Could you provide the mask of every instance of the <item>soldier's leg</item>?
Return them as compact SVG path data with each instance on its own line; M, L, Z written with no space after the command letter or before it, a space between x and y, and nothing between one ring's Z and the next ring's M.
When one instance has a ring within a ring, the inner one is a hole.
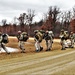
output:
M37 39L35 42L36 53L37 52L41 51L40 50L40 44Z
M72 39L71 42L71 48L74 48L74 39Z
M1 52L1 42L0 44L0 54Z
M1 42L0 44L0 52L1 50Z
M46 45L48 50L48 41L46 39Z
M4 44L1 44L1 47L5 50L7 54L10 54L10 52L8 52L8 51Z
M47 51L50 51L52 47L52 40L48 40L47 43L48 41Z
M43 49L42 45L41 47L40 45L40 51L44 50Z
M65 40L62 40L62 49L60 50L65 50Z
M52 46L52 44L53 40L49 40L49 50L51 50Z
M21 41L20 43L20 47L22 51L21 53L25 53L25 42Z
M40 42L38 42L38 46L40 52L41 50L42 52L43 48L40 44Z
M21 43L21 41L19 41L19 45L18 43L20 49L22 50Z
M48 51L48 43L49 43L47 39L46 42L47 50L45 51Z

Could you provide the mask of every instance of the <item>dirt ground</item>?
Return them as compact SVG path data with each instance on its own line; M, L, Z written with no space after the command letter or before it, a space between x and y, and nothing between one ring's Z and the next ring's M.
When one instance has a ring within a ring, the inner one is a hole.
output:
M19 49L19 52L14 53L14 52L10 54L9 55L5 53L1 53L0 56L0 75L75 75L75 48L71 49L72 48L68 48L65 50L61 50L60 40L58 39L54 39L54 41L53 46L51 51L47 51L46 53L46 47L44 39L41 44L43 47L44 48L43 51L36 53L35 50L34 43L35 43L33 38L31 38L26 42L25 46L26 50L25 49L26 53L21 53L19 47L18 48L18 43L17 38L13 37L15 38L10 37L9 39L9 43L6 46Z

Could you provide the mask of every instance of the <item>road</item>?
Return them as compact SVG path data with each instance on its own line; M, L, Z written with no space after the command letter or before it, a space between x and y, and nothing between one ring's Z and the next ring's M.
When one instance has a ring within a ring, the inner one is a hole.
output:
M23 57L9 59L1 60L0 63L0 75L75 75L75 50L74 50L75 48L71 50L67 49L69 50L54 51L46 52L34 53L30 55L24 54L23 53Z

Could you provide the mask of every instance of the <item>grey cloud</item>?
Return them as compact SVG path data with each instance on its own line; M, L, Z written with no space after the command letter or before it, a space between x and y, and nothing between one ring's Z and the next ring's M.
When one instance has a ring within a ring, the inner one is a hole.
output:
M29 9L35 10L35 12L39 12L46 13L48 10L49 6L55 6L55 5L59 7L61 9L65 9L65 10L70 8L74 6L75 0L68 0L70 1L66 0L0 0L0 15L2 15L6 17L10 17L9 18L17 16L21 13L27 11Z

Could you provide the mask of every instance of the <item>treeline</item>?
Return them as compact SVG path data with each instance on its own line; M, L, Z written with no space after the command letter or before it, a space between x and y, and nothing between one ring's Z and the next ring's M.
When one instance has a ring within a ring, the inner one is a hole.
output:
M35 15L34 10L29 9L27 13L25 13L19 14L21 15L17 18L16 18L18 21L19 22L17 26L17 23L14 22L13 24L6 24L6 20L2 20L3 24L4 25L0 26L0 30L2 33L6 33L10 35L16 35L19 30L28 32L30 36L33 36L34 34L34 30L38 29L38 30L42 29L43 30L52 30L53 31L55 36L58 37L59 34L61 29L63 28L65 30L70 32L71 31L75 32L75 7L73 7L72 11L66 11L64 12L60 11L60 9L56 6L50 6L48 11L45 15L44 13L44 18L39 22L32 23L33 19Z

